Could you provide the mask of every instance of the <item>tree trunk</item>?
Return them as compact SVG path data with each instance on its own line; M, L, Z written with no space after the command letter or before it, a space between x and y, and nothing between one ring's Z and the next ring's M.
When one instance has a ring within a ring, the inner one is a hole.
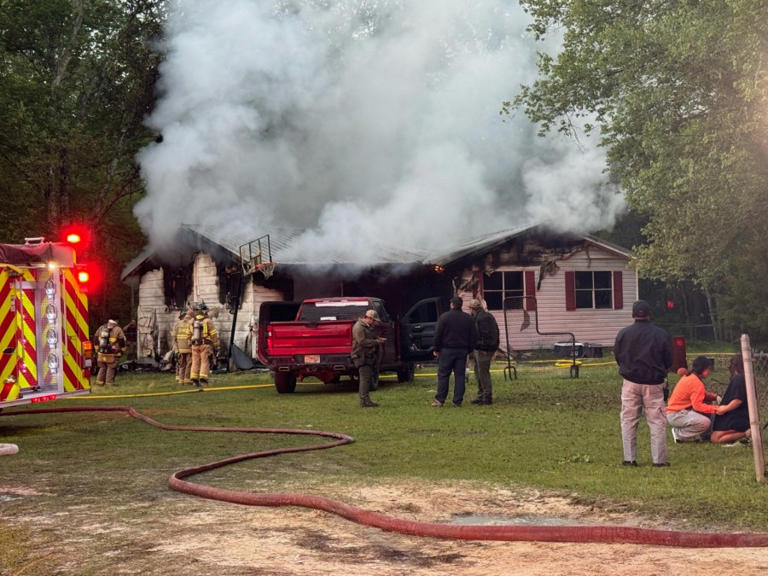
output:
M60 220L63 224L69 222L71 217L70 208L70 197L69 193L70 175L70 170L68 149L64 147L60 149L59 158L59 180L58 178L59 192Z
M713 331L713 336L716 341L720 341L721 337L720 336L719 319L716 310L716 302L709 289L705 287L703 290L706 298L708 308Z
M44 195L46 200L47 216L47 229L49 234L55 233L58 229L60 218L60 214L59 191L56 173L56 166L52 163L48 165Z

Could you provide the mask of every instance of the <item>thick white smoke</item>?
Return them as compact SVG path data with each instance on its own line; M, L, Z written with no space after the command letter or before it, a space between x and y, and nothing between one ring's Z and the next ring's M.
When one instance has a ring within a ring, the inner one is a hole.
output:
M180 223L217 226L245 237L261 235L277 228L305 229L293 249L311 261L331 257L351 262L373 262L388 247L426 252L451 247L462 239L528 223L549 223L560 229L586 231L610 225L623 200L606 188L604 155L589 140L580 144L557 135L541 139L522 113L501 117L500 105L536 76L536 43L524 29L530 20L513 0L178 0L171 10L167 28L166 60L162 67L162 98L148 122L163 134L163 142L150 145L138 155L148 192L135 211L155 247L169 242Z

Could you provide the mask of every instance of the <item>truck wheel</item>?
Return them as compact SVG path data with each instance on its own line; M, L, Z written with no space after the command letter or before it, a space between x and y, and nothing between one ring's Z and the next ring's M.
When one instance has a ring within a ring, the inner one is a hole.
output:
M415 368L413 363L406 363L397 370L397 374L398 382L409 382L413 380Z
M274 377L275 385L277 392L281 394L290 393L294 393L296 386L296 374L289 372L277 372Z

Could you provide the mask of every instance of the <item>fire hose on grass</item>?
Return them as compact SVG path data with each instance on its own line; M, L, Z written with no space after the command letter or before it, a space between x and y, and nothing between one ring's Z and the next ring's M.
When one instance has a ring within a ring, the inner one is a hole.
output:
M71 407L1 412L0 416L82 412L121 412L162 430L304 435L331 439L328 442L268 450L245 454L178 471L169 478L169 486L174 490L208 499L252 506L295 506L325 511L359 524L408 535L446 539L591 543L612 543L701 548L740 547L768 547L768 533L719 533L674 531L615 526L458 525L420 522L398 518L359 508L327 497L297 493L267 493L259 494L224 489L191 482L187 479L199 474L243 461L291 453L321 450L352 443L355 439L342 433L297 429L241 427L180 426L161 423L127 406L94 406L90 407Z

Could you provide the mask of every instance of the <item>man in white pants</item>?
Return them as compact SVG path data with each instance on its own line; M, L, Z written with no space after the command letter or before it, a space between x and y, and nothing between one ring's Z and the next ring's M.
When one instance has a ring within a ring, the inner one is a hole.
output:
M614 348L614 355L619 367L619 373L623 379L621 397L622 407L620 416L624 458L623 466L637 466L637 427L644 408L650 432L652 461L654 466L659 467L668 466L666 444L666 417L663 387L667 374L673 363L671 337L666 331L650 322L650 308L647 302L639 300L633 304L632 313L635 323L622 329L617 335Z

